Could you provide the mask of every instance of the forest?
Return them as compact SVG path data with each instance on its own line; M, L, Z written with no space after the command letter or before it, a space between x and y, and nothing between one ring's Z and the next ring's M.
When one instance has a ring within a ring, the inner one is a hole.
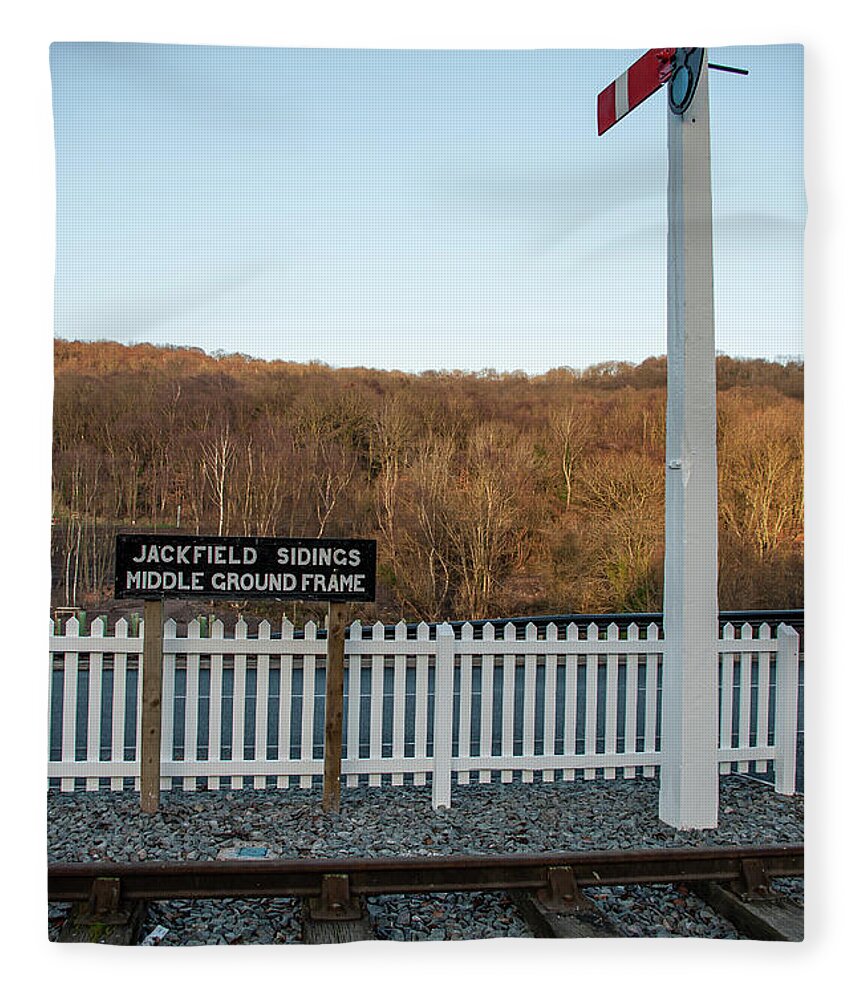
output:
M576 612L656 611L661 609L665 463L666 358L650 358L638 365L608 362L582 370L559 368L546 373L431 371L418 374L258 360L242 355L208 355L198 349L55 340L52 482L52 605L101 611L113 608L114 538L119 531L377 539L378 550L377 604L356 609L363 620L433 620ZM722 610L802 608L803 604L803 364L718 357L719 599ZM284 609L235 604L232 612L280 616ZM312 607L288 608L297 623L316 612Z

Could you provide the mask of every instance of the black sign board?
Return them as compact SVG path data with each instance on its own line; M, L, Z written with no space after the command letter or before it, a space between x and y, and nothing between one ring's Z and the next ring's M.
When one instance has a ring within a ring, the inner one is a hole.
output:
M117 536L115 596L121 598L201 597L230 600L252 598L338 602L373 602L375 598L376 566L376 544L375 540L316 539L138 534Z

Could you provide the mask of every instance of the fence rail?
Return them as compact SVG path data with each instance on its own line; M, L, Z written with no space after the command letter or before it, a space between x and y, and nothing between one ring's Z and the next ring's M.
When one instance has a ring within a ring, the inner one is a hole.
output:
M343 772L347 786L431 783L434 806L450 805L451 783L557 780L653 776L660 765L663 637L658 623L549 623L471 625L363 626L357 622L348 629L345 648ZM162 788L310 787L323 771L326 639L313 623L297 630L285 619L278 634L263 620L253 636L241 619L230 636L218 620L203 635L200 621L191 621L184 636L170 619L164 629L162 740ZM74 617L50 633L49 782L62 791L137 788L143 625L121 619L109 635L102 619L94 619L87 635ZM721 772L773 769L777 792L794 794L798 712L798 634L790 625L724 623L718 640L719 742L715 755Z

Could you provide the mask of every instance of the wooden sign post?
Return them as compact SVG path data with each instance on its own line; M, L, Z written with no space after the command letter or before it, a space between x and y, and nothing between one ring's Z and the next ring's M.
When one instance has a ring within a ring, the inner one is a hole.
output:
M328 603L326 680L324 766L323 809L327 812L339 811L343 721L345 629L348 615L347 605L340 603Z
M163 625L163 601L159 599L144 601L144 629L141 697L140 792L140 807L142 812L152 814L158 812L160 795L161 761Z

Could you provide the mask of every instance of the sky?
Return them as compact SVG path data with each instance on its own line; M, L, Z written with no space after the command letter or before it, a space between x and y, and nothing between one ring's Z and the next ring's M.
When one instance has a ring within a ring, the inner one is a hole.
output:
M183 345L261 357L419 371L431 368L541 372L562 365L580 369L605 360L637 361L666 352L666 96L661 90L600 139L595 126L597 93L641 55L643 49L471 49L275 48L57 41L50 49L56 153L57 234L55 332L60 338ZM797 44L712 49L711 60L749 69L748 77L710 71L717 350L734 356L784 359L803 356L802 254L806 208L803 172L803 48Z

